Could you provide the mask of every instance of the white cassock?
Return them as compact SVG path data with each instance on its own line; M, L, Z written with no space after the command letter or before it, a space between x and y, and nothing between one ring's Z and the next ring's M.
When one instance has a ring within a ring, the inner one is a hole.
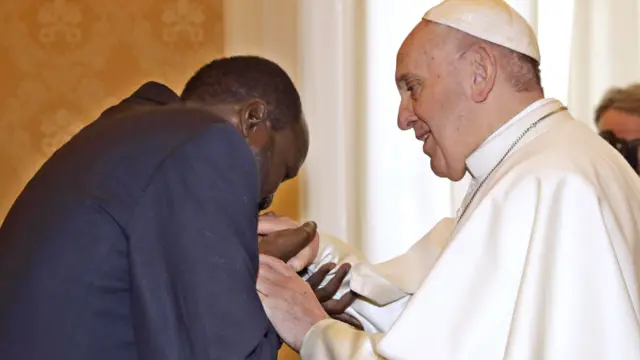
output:
M330 319L316 324L305 337L301 351L302 360L413 359L443 360L472 359L546 360L640 359L640 178L616 151L586 126L573 119L568 111L554 112L564 106L557 100L543 99L530 106L496 132L468 158L467 165L476 185L486 179L461 219L444 219L405 254L386 263L371 265L345 243L326 237L315 266L330 261L355 263L353 269L340 294L349 288L363 296L348 311L362 321L367 332L358 331L343 323ZM527 133L504 160L500 160L517 138L533 123L548 114L552 114Z

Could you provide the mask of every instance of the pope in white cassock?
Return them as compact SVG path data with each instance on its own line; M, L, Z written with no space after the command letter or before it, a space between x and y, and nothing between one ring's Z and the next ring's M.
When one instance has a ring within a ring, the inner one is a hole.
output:
M458 182L468 171L474 180L456 218L445 218L405 254L386 263L371 265L344 242L324 236L288 264L262 256L258 285L265 309L282 338L301 354L302 360L405 359L558 359L640 359L640 179L620 155L598 135L573 118L561 102L544 97L539 78L540 57L536 36L523 18L502 0L448 0L429 10L405 40L397 55L396 81L401 97L397 125L403 130L414 130L436 174ZM305 282L293 272L311 263L311 271L326 262L352 262L352 271L341 292L352 291L360 296L347 311L363 323L365 332L328 317ZM268 232L295 225L283 218L261 218L260 231Z

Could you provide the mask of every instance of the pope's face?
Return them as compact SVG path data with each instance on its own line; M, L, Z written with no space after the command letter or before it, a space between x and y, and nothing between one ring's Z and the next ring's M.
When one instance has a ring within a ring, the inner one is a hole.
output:
M398 127L402 130L413 130L417 139L423 142L423 151L431 160L431 168L436 175L456 181L461 179L466 172L465 161L470 152L464 145L463 121L467 114L465 94L462 80L467 72L462 67L466 64L457 58L458 45L444 35L438 25L422 21L413 30L406 39L398 52L396 67L396 81L401 97L398 115Z

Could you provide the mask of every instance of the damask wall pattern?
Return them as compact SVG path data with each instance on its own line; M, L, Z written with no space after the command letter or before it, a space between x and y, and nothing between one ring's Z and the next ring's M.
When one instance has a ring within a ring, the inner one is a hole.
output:
M130 94L145 80L161 81L179 92L190 75L202 65L214 58L224 55L222 0L5 0L0 3L0 69L1 73L0 96L0 222L28 180L49 156L79 130L97 117L102 110Z

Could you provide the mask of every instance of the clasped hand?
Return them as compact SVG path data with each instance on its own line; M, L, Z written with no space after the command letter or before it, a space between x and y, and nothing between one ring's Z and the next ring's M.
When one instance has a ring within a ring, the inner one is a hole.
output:
M300 226L292 220L271 215L265 215L260 218L258 231L260 235L260 268L257 287L266 312L277 331L286 343L295 350L299 351L303 338L313 325L322 320L332 317L362 330L361 324L354 318L344 312L355 299L355 294L349 291L339 299L333 299L351 268L349 264L344 264L337 269L333 277L324 287L319 287L325 278L337 266L332 263L323 265L305 281L297 273L313 262L317 256L319 244L315 223L309 222Z

